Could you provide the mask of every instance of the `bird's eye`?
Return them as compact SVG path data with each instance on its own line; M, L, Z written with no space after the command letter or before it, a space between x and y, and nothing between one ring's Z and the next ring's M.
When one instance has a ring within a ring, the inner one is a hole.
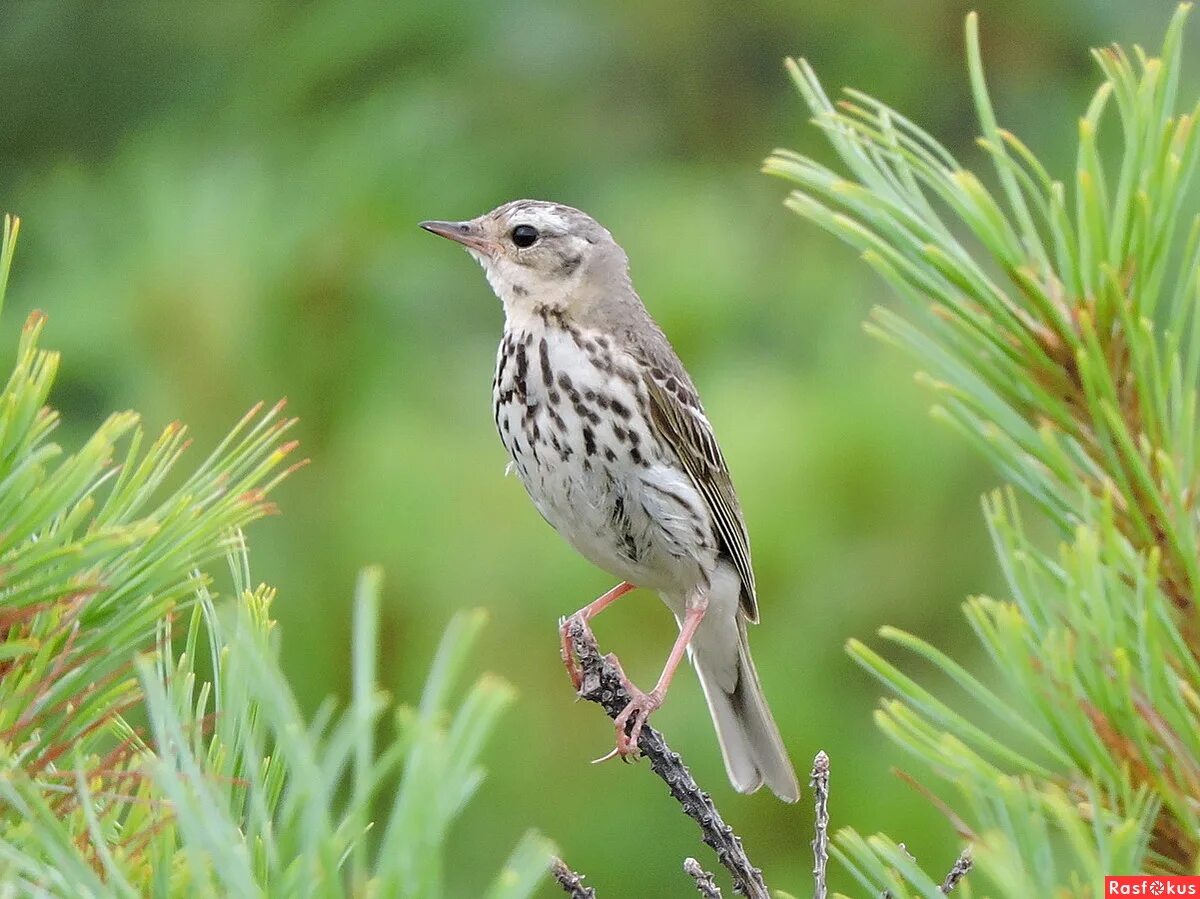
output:
M519 248L527 248L536 242L539 238L539 232L535 227L528 225L519 225L514 227L511 233L512 242Z

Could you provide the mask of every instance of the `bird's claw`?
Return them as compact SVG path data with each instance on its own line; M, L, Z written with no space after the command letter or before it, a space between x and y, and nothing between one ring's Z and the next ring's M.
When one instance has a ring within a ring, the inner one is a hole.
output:
M589 630L586 620L578 612L572 615L560 618L559 627L561 642L560 655L577 695L582 687L583 676L575 657L572 635L570 634L571 625L576 621L580 622L586 634Z
M592 760L592 764L597 765L608 761L618 756L619 752L617 748L615 748L603 756Z
M639 755L638 743L643 728L650 714L662 705L662 697L655 689L647 693L642 691L625 679L625 687L631 696L631 700L614 721L616 736L614 750L596 762L606 761L617 756L627 762L635 760Z

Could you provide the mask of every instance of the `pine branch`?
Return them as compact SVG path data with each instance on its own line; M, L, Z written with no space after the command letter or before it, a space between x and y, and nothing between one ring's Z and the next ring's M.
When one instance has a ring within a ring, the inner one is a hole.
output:
M703 841L716 851L718 860L732 875L735 891L753 899L768 899L769 895L760 870L753 866L744 849L740 837L724 821L709 795L701 790L678 754L671 750L657 730L647 724L641 732L638 748L649 761L652 771L661 778L686 815L694 820L700 828ZM582 622L571 620L568 631L583 677L579 697L600 705L613 720L632 699L624 688L619 670L611 656L601 654L591 632Z
M876 718L888 737L921 759L962 796L964 811L950 811L958 831L990 834L979 862L1003 896L1051 895L1101 880L1108 871L1192 872L1200 858L1200 622L1200 531L1197 504L1197 383L1200 378L1200 220L1189 185L1200 170L1200 104L1181 98L1184 25L1190 4L1181 4L1168 26L1160 55L1113 44L1092 53L1103 78L1079 122L1075 169L1057 177L1013 133L1001 127L988 92L975 13L966 20L967 69L985 149L1000 184L994 189L911 119L859 91L831 100L806 61L788 61L789 73L840 160L841 171L801 154L777 150L764 168L795 183L786 205L851 244L906 302L904 312L876 308L868 329L919 359L923 383L937 393L936 415L984 453L1011 486L985 499L985 514L1011 600L973 597L964 610L996 673L981 678L923 640L889 627L881 637L929 662L970 696L975 709L944 701L859 640L849 642L851 656L892 689ZM841 830L830 850L873 895L929 894L940 888L893 841ZM1029 536L1020 491L1062 535L1059 547ZM1033 864L1029 847L1068 846L1056 865ZM940 887L952 890L970 862L964 858Z
M456 616L440 645L419 707L394 709L376 682L380 573L369 568L360 580L355 605L351 706L340 714L329 702L309 721L280 668L269 610L275 591L252 583L242 527L276 510L268 494L299 463L287 464L296 442L282 439L293 420L283 416L283 405L253 408L190 474L180 471L189 441L177 422L148 440L133 412L113 415L71 454L49 440L59 417L47 404L60 356L38 346L46 317L35 312L21 333L12 375L0 389L0 569L0 743L0 882L13 894L112 897L186 895L256 897L438 896L442 891L444 836L483 779L480 758L497 718L513 700L512 688L495 676L483 675L457 700L456 684L485 617L481 611ZM528 899L544 879L552 844L533 831L521 839L485 895L486 899ZM6 218L0 240L0 307L18 221ZM227 562L234 583L229 598L219 602L209 587L213 561ZM376 740L394 730L385 748Z

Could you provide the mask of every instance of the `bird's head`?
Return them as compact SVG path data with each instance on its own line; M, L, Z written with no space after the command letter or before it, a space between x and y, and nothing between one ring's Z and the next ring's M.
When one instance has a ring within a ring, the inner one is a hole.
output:
M590 216L575 208L547 201L517 200L505 204L477 218L465 221L422 221L423 229L460 243L481 263L489 282L510 316L526 314L540 307L576 314L628 284L627 257L610 233Z

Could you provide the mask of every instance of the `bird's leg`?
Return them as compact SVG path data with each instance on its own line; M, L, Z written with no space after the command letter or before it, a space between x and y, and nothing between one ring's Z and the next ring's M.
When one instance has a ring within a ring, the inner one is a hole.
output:
M662 705L669 686L691 640L704 617L708 603L706 596L700 596L688 605L679 633L657 682L653 689L646 694L634 685L622 674L625 687L632 697L630 702L614 721L616 733L616 749L599 762L616 755L624 759L636 755L638 741L643 727L650 714ZM627 734L626 729L632 720L632 724Z
M576 663L568 627L572 621L577 620L588 630L588 621L627 593L635 589L635 585L623 581L570 616L560 619L561 657L576 691L582 687L582 675Z

